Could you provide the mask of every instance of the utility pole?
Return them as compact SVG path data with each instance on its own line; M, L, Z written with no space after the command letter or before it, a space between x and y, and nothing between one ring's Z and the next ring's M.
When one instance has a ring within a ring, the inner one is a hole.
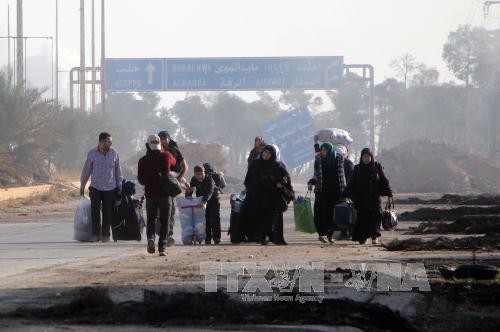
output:
M102 111L104 114L106 109L105 96L105 41L105 0L101 0L101 70L100 75L101 87L101 103Z
M16 8L17 14L17 55L16 53L17 61L16 75L17 81L17 86L24 86L24 81L23 58L23 13L22 0L17 0L17 4Z
M55 104L57 108L59 105L59 81L58 77L59 73L58 49L58 44L59 46L58 39L58 0L56 0L55 7L56 5L56 9L55 18L56 16L55 22L55 26L56 32L55 41L56 45L55 46L55 74L54 72L55 78Z
M12 77L11 68L11 55L10 32L10 5L8 5L7 18L7 30L8 50L8 60L7 75L7 79L8 85L10 88L11 84L11 75Z
M369 64L345 64L344 69L346 77L346 80L354 80L349 78L349 74L351 70L362 69L362 74L359 80L365 82L369 84L369 98L368 102L369 112L369 117L370 145L372 150L375 155L377 151L375 144L375 123L374 100L374 67Z
M95 83L96 79L95 60L95 13L94 0L92 0L91 4L92 8L91 19L91 60L91 65L92 69L91 73L92 77L91 90L91 112L94 112L96 108L96 96Z
M79 91L80 95L80 111L86 111L86 106L85 102L86 100L85 89L85 16L84 12L85 6L85 0L80 0L80 64L79 77L80 87Z
M495 92L495 103L493 107L490 112L490 134L491 138L490 149L490 157L500 159L500 122L498 119L498 114L494 113L500 113L500 95L500 61L497 59L497 65L495 69L495 82L494 86ZM500 5L500 1L485 1L483 5L483 9L484 17L488 17L489 13L490 6L495 5Z

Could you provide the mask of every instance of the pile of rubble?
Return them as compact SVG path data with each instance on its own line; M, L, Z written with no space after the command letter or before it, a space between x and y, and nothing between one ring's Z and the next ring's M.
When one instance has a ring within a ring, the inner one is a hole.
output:
M393 188L397 192L448 192L461 193L468 192L476 193L480 192L491 193L500 193L500 168L493 160L489 159L478 153L473 152L448 143L427 141L428 140L409 140L389 150L384 150L376 157L382 164Z

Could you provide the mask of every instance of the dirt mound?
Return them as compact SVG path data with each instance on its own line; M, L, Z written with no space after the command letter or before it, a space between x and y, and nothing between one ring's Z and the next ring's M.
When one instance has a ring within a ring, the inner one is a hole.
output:
M495 193L500 192L500 167L496 165L494 161L479 154L448 143L436 142L425 140L409 140L389 150L384 150L379 154L377 159L383 164L394 191L405 192L462 192Z
M467 215L500 215L500 206L486 207L481 207L459 206L461 207L447 209L429 208L421 208L416 210L412 212L405 212L399 215L399 221L453 221L458 219Z
M230 324L261 324L290 325L315 324L356 326L363 330L378 331L419 331L397 312L391 311L388 307L375 303L363 303L344 298L340 299L324 299L322 303L312 302L301 303L297 301L250 301L246 302L222 292L210 293L199 292L195 293L188 292L164 293L160 291L145 289L143 301L127 301L116 304L112 301L106 288L98 288L84 287L71 303L55 305L47 308L20 308L8 314L0 315L0 319L5 318L27 318L54 321L62 321L74 324L127 324L168 326L211 327L224 326ZM286 294L294 297L302 294ZM262 294L248 293L258 296Z
M465 196L450 194L446 194L441 197L442 198L426 200L418 197L410 197L403 199L395 199L395 204L420 204L424 205L426 204L435 205L439 204L456 205L496 205L500 203L500 195L485 194L474 196Z
M482 216L465 216L450 224L437 222L439 223L428 222L422 223L414 230L410 234L447 234L451 233L464 234L500 234L500 215L484 215Z
M390 251L411 251L434 250L464 250L469 249L496 250L500 249L500 235L496 234L494 235L486 235L482 237L477 237L471 236L458 239L451 239L447 237L439 237L435 239L426 241L419 238L412 238L404 240L399 240L395 239L387 243L382 243L383 247Z

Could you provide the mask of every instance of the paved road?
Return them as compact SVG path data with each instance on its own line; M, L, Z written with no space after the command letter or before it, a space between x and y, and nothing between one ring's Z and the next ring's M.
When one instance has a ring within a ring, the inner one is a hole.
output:
M141 250L145 250L145 229L142 242L132 241L123 241L104 243L82 243L73 240L73 218L55 216L50 219L34 220L31 216L21 222L14 222L0 223L0 280L21 273L29 272L29 269L48 268L58 265L80 261L84 263L97 258L104 258L113 256L122 257L136 254ZM221 210L221 224L223 231L227 230L230 210L225 196ZM180 232L180 224L177 213L174 231L174 238L177 243L181 243Z
M68 219L60 219L49 222L37 222L0 224L0 279L20 273L27 272L33 268L43 268L80 260L84 262L100 257L108 257L112 255L126 255L130 251L125 249L133 249L145 246L145 242L140 243L135 241L112 243L80 243L72 240L73 234L73 221Z

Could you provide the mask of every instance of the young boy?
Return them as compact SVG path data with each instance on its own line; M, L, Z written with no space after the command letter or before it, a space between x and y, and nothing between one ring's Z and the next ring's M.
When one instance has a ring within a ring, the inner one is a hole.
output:
M213 179L209 176L207 176L202 166L194 166L194 175L190 182L190 186L196 190L196 196L198 197L202 196L202 204L206 206L206 211L205 215L206 219L206 238L205 243L210 245L213 238L214 244L219 244L221 239L220 220L220 203L218 190L214 190L215 186Z

